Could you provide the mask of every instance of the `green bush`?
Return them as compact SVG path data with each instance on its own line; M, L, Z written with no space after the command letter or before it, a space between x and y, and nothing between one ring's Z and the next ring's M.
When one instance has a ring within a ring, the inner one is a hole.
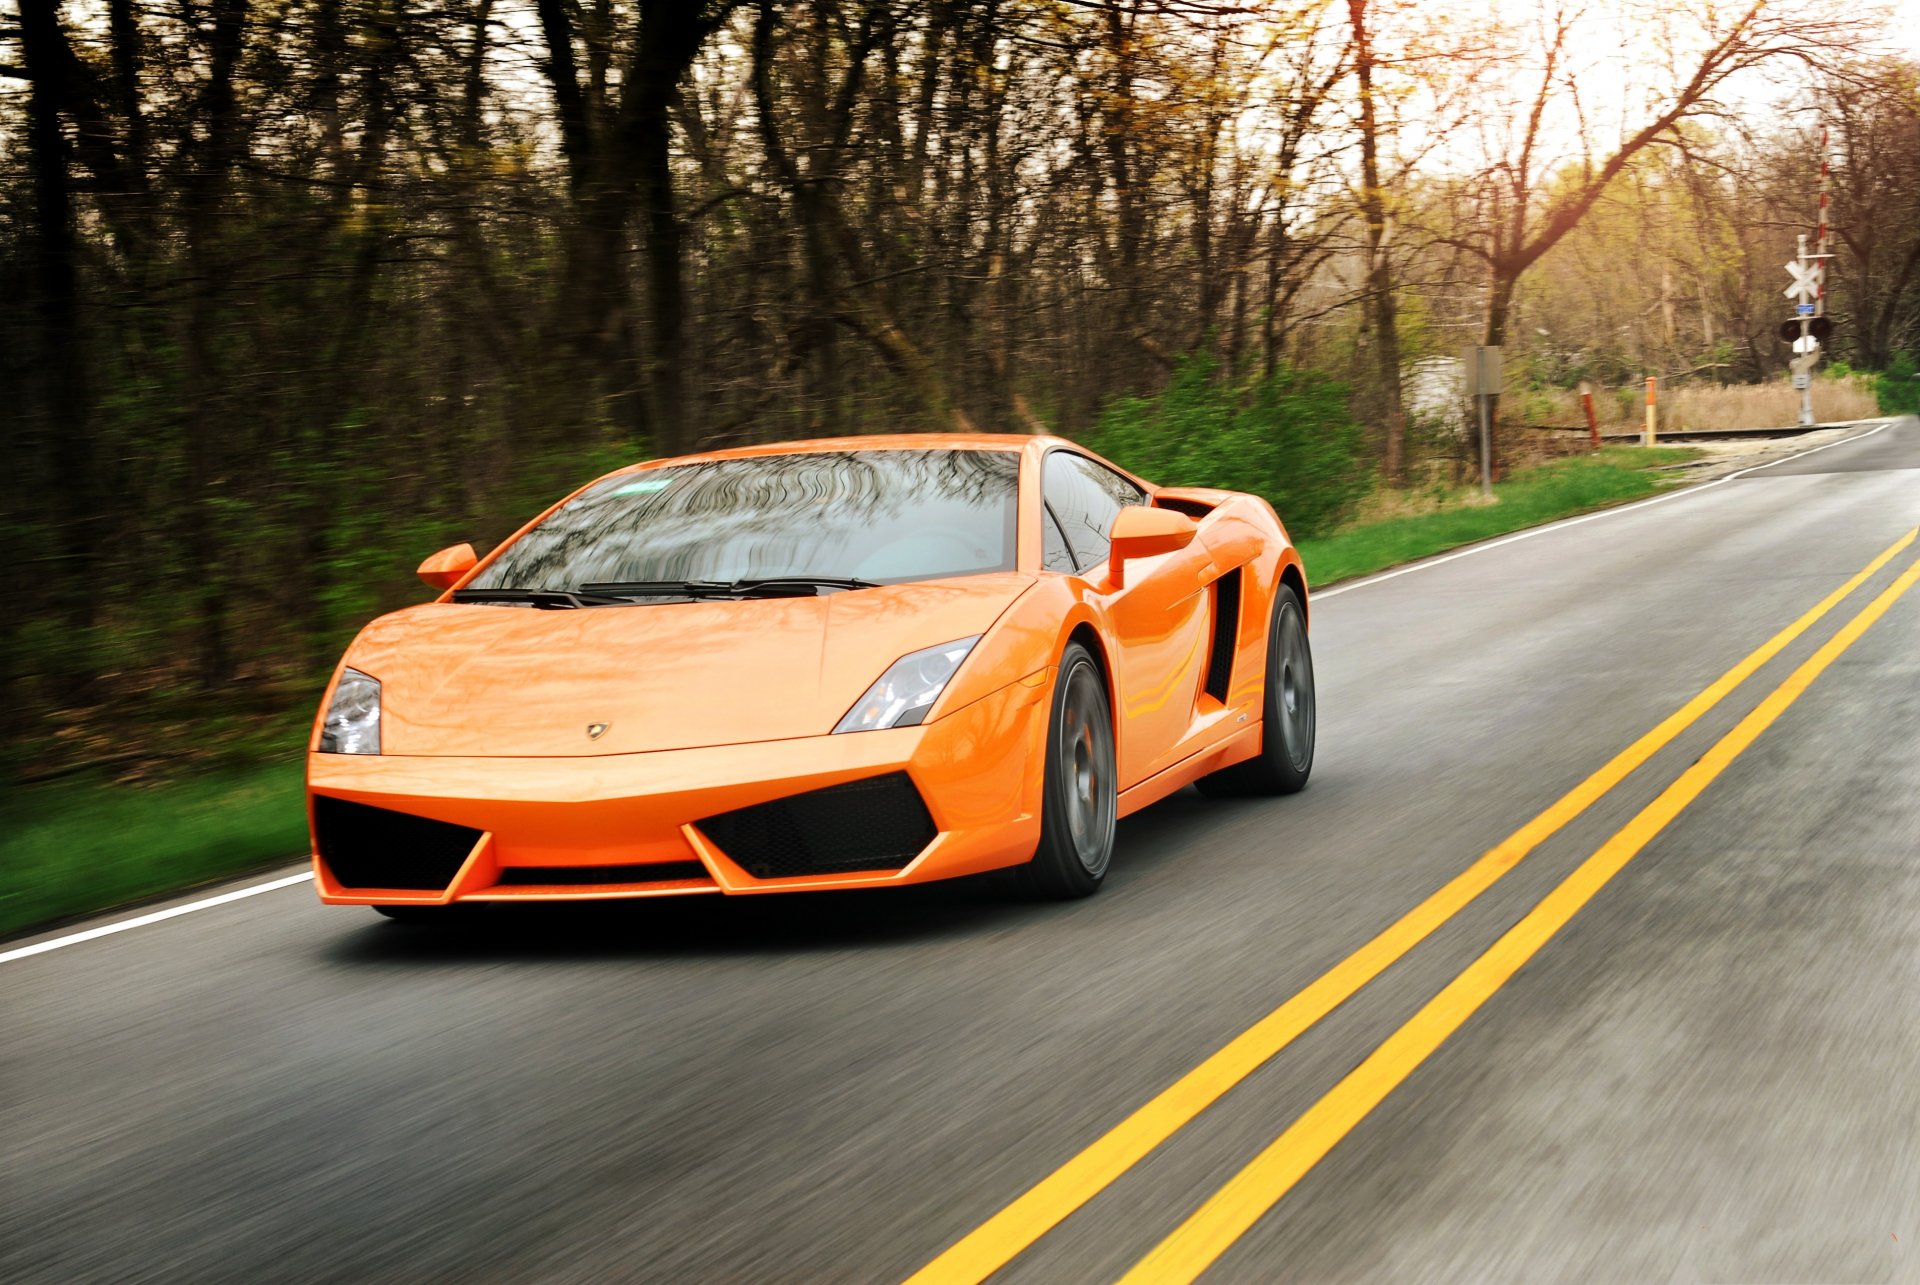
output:
M1156 398L1120 398L1105 408L1086 444L1112 460L1160 484L1216 487L1260 494L1272 504L1296 539L1329 531L1349 515L1374 484L1363 433L1347 409L1348 388L1319 372L1281 367L1271 376L1247 381L1219 380L1217 364L1208 357L1187 357L1178 362L1170 385Z
M1876 377L1875 389L1880 411L1885 414L1920 414L1920 374L1916 373L1915 359L1909 354L1901 353L1894 356L1886 370Z

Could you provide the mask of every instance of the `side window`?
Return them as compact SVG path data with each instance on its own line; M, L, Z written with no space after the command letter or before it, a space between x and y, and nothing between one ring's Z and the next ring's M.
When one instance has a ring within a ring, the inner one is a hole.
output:
M1043 509L1042 517L1043 537L1043 569L1071 574L1077 569L1073 556L1060 527L1049 507Z
M1106 559L1112 525L1121 508L1144 503L1144 493L1129 481L1106 468L1071 452L1057 451L1046 457L1042 495L1061 524L1077 570L1084 570Z

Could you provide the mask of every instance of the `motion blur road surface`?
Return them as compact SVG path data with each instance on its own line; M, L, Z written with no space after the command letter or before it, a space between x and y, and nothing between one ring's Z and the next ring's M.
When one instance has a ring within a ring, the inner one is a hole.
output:
M0 1280L890 1280L922 1268L1186 1072L1367 942L1920 525L1920 425L1910 419L1814 455L1314 599L1322 740L1313 784L1289 800L1215 802L1187 792L1124 823L1109 885L1086 903L1022 906L970 885L832 898L660 900L575 913L502 911L473 933L441 934L317 904L303 884L0 965ZM1209 1280L1920 1280L1920 588L1893 605L1507 983L1213 1263ZM1907 548L1670 744L1364 988L1010 1262L996 1280L1102 1282L1125 1273L1662 791L1920 556Z

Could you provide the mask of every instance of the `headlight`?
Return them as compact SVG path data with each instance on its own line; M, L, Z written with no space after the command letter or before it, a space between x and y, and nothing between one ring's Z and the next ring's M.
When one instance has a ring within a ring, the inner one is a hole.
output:
M323 725L319 748L321 752L351 754L379 754L381 750L380 733L381 685L378 679L348 667L343 671L334 691Z
M891 665L834 728L835 733L883 729L919 725L978 639L978 635L907 654Z

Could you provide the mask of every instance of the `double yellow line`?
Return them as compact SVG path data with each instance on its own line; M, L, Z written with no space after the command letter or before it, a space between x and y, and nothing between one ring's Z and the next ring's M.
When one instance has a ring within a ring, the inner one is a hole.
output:
M1535 849L1660 751L1914 542L1920 531L1910 531L1833 592L1415 908L1184 1076L911 1277L910 1284L980 1282L1017 1256L1464 908ZM1917 560L1694 764L1383 1044L1202 1205L1123 1278L1127 1281L1190 1281L1216 1259L1501 986L1791 704L1812 681L1920 579Z

